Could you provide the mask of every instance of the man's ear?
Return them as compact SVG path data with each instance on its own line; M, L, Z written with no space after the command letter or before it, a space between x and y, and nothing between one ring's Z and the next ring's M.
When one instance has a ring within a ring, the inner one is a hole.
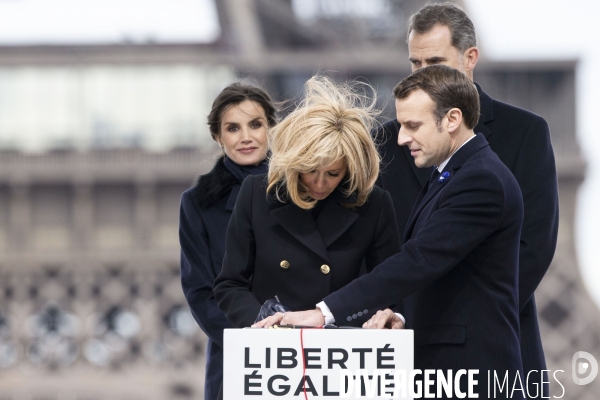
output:
M477 47L472 47L468 49L467 49L463 55L463 60L465 69L468 75L469 73L472 77L472 72L474 69L477 63L479 56L479 52Z
M446 115L448 131L450 133L454 133L459 131L458 127L459 128L462 122L462 113L460 109L456 108L451 108Z

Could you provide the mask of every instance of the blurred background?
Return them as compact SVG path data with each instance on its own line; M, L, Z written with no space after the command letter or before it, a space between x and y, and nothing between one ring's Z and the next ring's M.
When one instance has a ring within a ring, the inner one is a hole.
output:
M218 152L205 123L213 99L224 86L242 77L264 85L277 100L297 98L304 82L317 71L339 80L360 79L376 87L385 118L393 118L392 87L410 72L405 40L408 17L427 2L420 0L45 0L0 0L0 400L135 400L202 399L205 338L188 311L179 285L178 198L197 176L211 169ZM480 2L466 0L457 2L470 14L478 32L481 54L474 78L490 96L533 111L548 119L558 167L561 213L558 246L552 266L535 294L548 365L565 388L564 399L598 399L600 377L587 386L576 386L570 376L573 353L586 350L600 360L600 267L595 257L600 219L600 166L595 157L600 148L595 111L600 107L599 85L593 69L600 57L598 24L593 20L600 8L593 0ZM551 378L551 395L560 396L563 389Z

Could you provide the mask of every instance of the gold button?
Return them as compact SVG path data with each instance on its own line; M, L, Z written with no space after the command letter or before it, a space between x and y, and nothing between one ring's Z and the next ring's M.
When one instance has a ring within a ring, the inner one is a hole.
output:
M329 274L330 270L330 267L327 265L325 264L320 267L321 272L326 275Z
M290 268L290 263L288 261L284 260L280 262L280 267L284 269L286 269Z

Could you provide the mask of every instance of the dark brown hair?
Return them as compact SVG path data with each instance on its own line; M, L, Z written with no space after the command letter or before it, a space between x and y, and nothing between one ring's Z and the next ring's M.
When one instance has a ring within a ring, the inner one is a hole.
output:
M465 75L456 69L442 65L434 65L419 69L403 80L395 87L393 92L396 99L402 99L406 98L413 92L417 90L421 90L429 95L435 104L434 116L438 125L451 108L457 108L461 110L465 126L469 129L473 129L478 122L480 109L478 92L473 82Z
M246 83L236 82L223 89L215 99L212 105L212 108L207 118L210 132L214 141L220 135L220 124L223 113L230 107L241 103L247 100L257 103L263 108L269 127L275 126L276 122L276 109L268 93L260 87L247 84Z
M472 22L464 11L454 4L449 2L438 4L429 4L420 9L417 13L413 14L410 19L407 35L407 39L411 32L414 31L418 34L423 34L428 32L436 25L443 25L449 28L451 35L452 46L463 53L469 48L477 46L476 33Z

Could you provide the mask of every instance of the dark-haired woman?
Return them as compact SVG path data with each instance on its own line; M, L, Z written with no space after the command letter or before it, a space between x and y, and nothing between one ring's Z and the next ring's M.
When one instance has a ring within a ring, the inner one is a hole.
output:
M208 120L211 136L221 146L223 153L212 170L199 178L195 186L183 193L181 200L179 233L181 250L181 277L184 294L194 317L208 337L205 383L205 400L215 400L222 382L223 368L223 329L233 327L218 308L213 293L213 282L220 271L225 250L225 234L242 182L247 175L267 173L266 159L268 148L267 129L275 125L275 109L268 94L260 88L240 83L234 83L223 90L214 101Z

